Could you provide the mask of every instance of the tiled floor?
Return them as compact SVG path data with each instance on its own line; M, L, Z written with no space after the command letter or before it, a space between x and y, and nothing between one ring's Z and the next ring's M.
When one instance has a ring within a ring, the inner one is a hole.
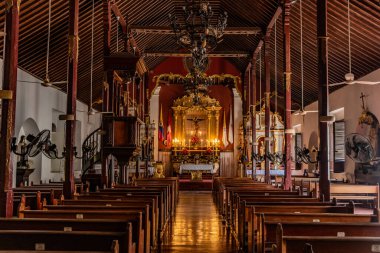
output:
M232 237L225 227L223 226L215 205L213 202L211 192L191 192L181 191L175 216L174 216L164 240L161 252L165 253L200 252L204 253L208 252L213 253L232 253L237 252L235 249Z

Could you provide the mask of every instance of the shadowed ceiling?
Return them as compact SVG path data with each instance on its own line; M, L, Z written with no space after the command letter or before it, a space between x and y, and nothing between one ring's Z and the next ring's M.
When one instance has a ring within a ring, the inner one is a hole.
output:
M351 0L352 44L352 69L357 79L375 70L380 68L380 0ZM45 78L45 71L48 16L48 0L24 0L21 4L20 27L19 66L28 72L41 79ZM348 53L347 0L330 0L328 8L329 60L329 76L330 82L339 82L344 80L344 74L348 72ZM260 27L264 32L278 6L276 0L209 0L216 17L220 11L226 11L228 15L228 27ZM184 0L114 0L121 13L128 21L129 25L148 26L169 26L168 14L173 13L180 17ZM49 74L52 81L59 81L66 80L68 19L68 0L52 0L52 18ZM304 93L305 105L317 100L317 52L316 23L316 0L303 0L304 62ZM91 14L92 0L80 0L79 41L78 98L84 102L89 103L90 84ZM293 1L291 13L291 28L292 98L295 103L301 104L300 32L299 1ZM103 56L103 31L102 0L95 0L94 90L93 95L94 100L101 96ZM137 33L134 37L140 50L144 53L155 52L179 52L180 48L174 41L173 35L163 34L151 34ZM255 35L225 35L223 40L217 47L215 52L244 52L251 56L263 34ZM277 37L273 29L271 39L271 65L272 85L274 90L274 78L278 77L278 88L281 94L282 86L282 21L280 16L276 23ZM123 37L120 31L117 36L117 24L114 16L112 22L112 51L116 52L118 43L119 50L123 50ZM251 58L249 57L228 58L243 74ZM145 56L146 66L151 70L163 61L166 57ZM1 10L0 26L4 26L4 1L0 4ZM277 76L274 70L275 58L274 45L277 39Z

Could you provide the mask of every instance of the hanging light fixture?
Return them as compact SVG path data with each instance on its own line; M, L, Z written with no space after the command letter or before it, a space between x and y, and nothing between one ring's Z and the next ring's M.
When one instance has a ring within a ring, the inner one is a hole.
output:
M219 16L216 22L212 23L213 12L209 2L204 0L186 0L186 5L182 7L184 13L183 18L179 20L175 15L168 14L169 16L171 27L175 35L176 41L180 46L189 50L192 56L193 67L195 72L202 72L208 61L207 54L216 48L217 44L220 42L227 24L227 19L228 17L227 12L222 12Z

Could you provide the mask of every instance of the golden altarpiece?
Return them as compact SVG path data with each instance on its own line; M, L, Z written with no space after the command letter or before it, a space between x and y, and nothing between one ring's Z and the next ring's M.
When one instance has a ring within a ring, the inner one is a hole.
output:
M207 166L212 165L213 168L218 165L220 148L219 128L221 117L220 112L222 108L217 100L212 98L202 93L191 93L175 100L173 104L174 133L173 137L172 154L171 158L174 171L180 174L183 166L195 164L199 166L201 171L204 164L204 172L208 172L212 173L214 171L206 171Z
M256 133L255 148L254 153L255 153L261 156L265 155L267 153L276 154L274 153L283 154L284 150L284 123L280 115L276 112L270 112L270 144L268 153L265 150L265 105L260 110L256 111ZM245 137L245 143L248 143L247 148L247 153L251 155L252 149L252 132L251 121L250 117L246 117L245 122L247 131L247 135ZM271 174L279 173L281 176L284 172L278 171L282 169L280 164L271 163L270 169L272 170ZM256 175L262 175L265 166L263 162L257 164L257 168ZM246 174L251 174L251 157L249 157L247 166L246 167ZM244 138L240 132L240 143L244 143Z

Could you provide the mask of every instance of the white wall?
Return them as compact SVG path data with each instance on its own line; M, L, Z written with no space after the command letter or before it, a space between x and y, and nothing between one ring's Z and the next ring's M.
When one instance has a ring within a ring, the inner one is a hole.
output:
M239 170L240 172L239 164L238 162L240 153L238 152L239 140L239 126L242 125L243 119L243 113L242 109L243 109L242 99L240 94L237 89L233 89L233 100L234 106L233 104L234 115L233 113L234 119L234 157L233 162L231 168L235 168L235 171L231 172L230 176L238 176ZM226 170L226 168L223 169Z
M66 94L63 92L53 88L44 87L39 84L41 81L24 71L19 69L18 72L18 80L33 82L38 82L36 83L28 83L18 82L17 87L16 103L15 136L19 136L20 131L25 120L29 118L33 119L36 123L40 131L46 129L51 130L53 121L58 127L58 115L62 112L66 112ZM75 143L80 151L82 142L88 135L93 130L100 126L100 114L88 117L87 112L88 108L86 104L78 101L77 104L77 112L76 117L81 123L81 130L78 134L80 137L80 143ZM63 179L63 167L59 168L52 168L52 165L57 164L40 154L41 158L41 167L35 169L40 171L42 181L47 181L50 179L57 181ZM15 183L16 167L17 157L13 155L14 177L14 185ZM75 163L77 167L76 170L80 170L80 161ZM63 134L63 130L61 132L57 134ZM58 150L61 152L62 148Z
M157 86L153 92L150 101L150 111L149 111L151 123L154 121L155 125L154 142L154 146L153 157L154 161L158 161L159 157L159 153L158 146L159 142L158 137L158 133L159 115L160 108L159 101L159 95L161 87Z
M379 97L380 93L380 85L375 86L355 84L356 85L348 85L330 94L330 111L336 118L338 120L344 119L345 123L345 134L347 135L354 132L357 126L359 117L362 111L360 98L362 91L365 96L367 94L366 103L370 112L371 112L380 120L380 101ZM310 113L305 116L304 121L301 116L292 115L292 125L295 126L300 124L303 135L303 144L310 148L313 143L316 136L318 140L318 113ZM346 157L345 169L348 179L353 179L355 164L350 158ZM380 69L375 71L360 79L360 80L373 81L380 81ZM305 107L305 110L318 110L318 102L315 102Z

